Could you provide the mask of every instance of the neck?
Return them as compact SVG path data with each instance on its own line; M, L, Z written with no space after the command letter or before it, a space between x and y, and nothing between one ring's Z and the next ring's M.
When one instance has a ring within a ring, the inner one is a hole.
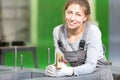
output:
M73 29L67 29L68 34L69 38L70 36L81 35L82 34L84 30L84 26L80 26L79 28Z

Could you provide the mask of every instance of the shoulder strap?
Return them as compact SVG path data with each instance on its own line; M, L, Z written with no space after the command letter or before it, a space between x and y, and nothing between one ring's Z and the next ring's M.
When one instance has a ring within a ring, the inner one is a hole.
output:
M59 28L59 32L58 37L59 38L58 41L58 45L60 49L61 50L65 50L63 43L61 40L62 36L62 32L64 28L65 25L63 25Z
M89 28L89 25L88 27L86 23L85 26L82 38L79 43L79 48L80 50L84 50L84 49L86 42L87 33Z

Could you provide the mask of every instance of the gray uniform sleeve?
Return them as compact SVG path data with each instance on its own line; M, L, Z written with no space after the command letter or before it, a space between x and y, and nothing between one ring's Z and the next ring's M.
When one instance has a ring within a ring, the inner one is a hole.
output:
M59 39L58 34L59 36L59 29L61 25L57 26L56 26L53 31L53 37L55 50L55 54L57 53L61 53L63 52L59 49L58 42L57 42Z
M74 74L77 75L81 75L91 73L95 70L97 63L98 60L103 57L102 40L101 42L101 33L98 27L94 26L91 26L88 32L87 36L87 40L86 40L88 48L87 46L87 56L85 64L81 65L82 66L73 67L74 71Z

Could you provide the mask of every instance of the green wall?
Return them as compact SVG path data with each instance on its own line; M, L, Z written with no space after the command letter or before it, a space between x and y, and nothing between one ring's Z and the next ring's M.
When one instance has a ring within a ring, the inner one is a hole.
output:
M45 68L47 65L47 49L50 48L51 50L51 64L54 63L54 49L53 40L53 36L52 32L54 27L62 23L63 23L63 19L62 15L63 11L63 6L66 0L58 0L60 1L56 0L38 0L38 31L37 29L38 33L38 42L37 40L38 44L38 61L40 68Z
M96 0L96 17L99 24L99 26L102 32L102 38L104 45L105 43L106 50L106 54L105 54L108 60L109 58L109 0Z
M55 63L54 62L54 50L53 39L52 32L54 27L62 23L63 23L63 6L66 0L35 0L31 0L31 43L37 46L37 56L39 68L44 69L47 65L47 57L48 57L47 53L47 49L50 48L51 50L51 64ZM102 32L102 38L103 42L105 45L107 49L106 54L107 58L109 58L109 26L108 20L109 16L108 0L96 0L96 17L99 24L99 26ZM23 65L25 67L34 67L32 54L29 52L20 52L22 53L18 53L18 67L20 64L20 54L23 54L24 58ZM7 54L6 57L5 61L6 65L14 65L14 54Z

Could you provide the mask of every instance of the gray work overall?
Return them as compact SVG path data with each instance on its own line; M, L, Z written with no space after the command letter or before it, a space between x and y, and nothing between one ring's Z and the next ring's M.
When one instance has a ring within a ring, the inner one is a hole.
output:
M59 37L58 44L60 49L63 53L66 60L69 62L72 67L79 66L85 64L86 58L87 48L84 46L87 44L84 44L86 38L87 32L89 28L88 27L90 26L86 27L85 28L82 39L79 44L79 50L75 50L74 49L70 44L70 46L73 50L74 51L66 51L64 47L64 45L61 40L61 35L62 31L65 27L63 24L60 28L59 33ZM100 78L99 80L113 80L113 78L110 70L108 66L109 66L109 62L105 61L107 60L103 58L103 59L98 60L97 64L96 69L93 73L93 74L97 74L101 77ZM81 41L84 41L82 44ZM81 45L83 46L80 46Z

